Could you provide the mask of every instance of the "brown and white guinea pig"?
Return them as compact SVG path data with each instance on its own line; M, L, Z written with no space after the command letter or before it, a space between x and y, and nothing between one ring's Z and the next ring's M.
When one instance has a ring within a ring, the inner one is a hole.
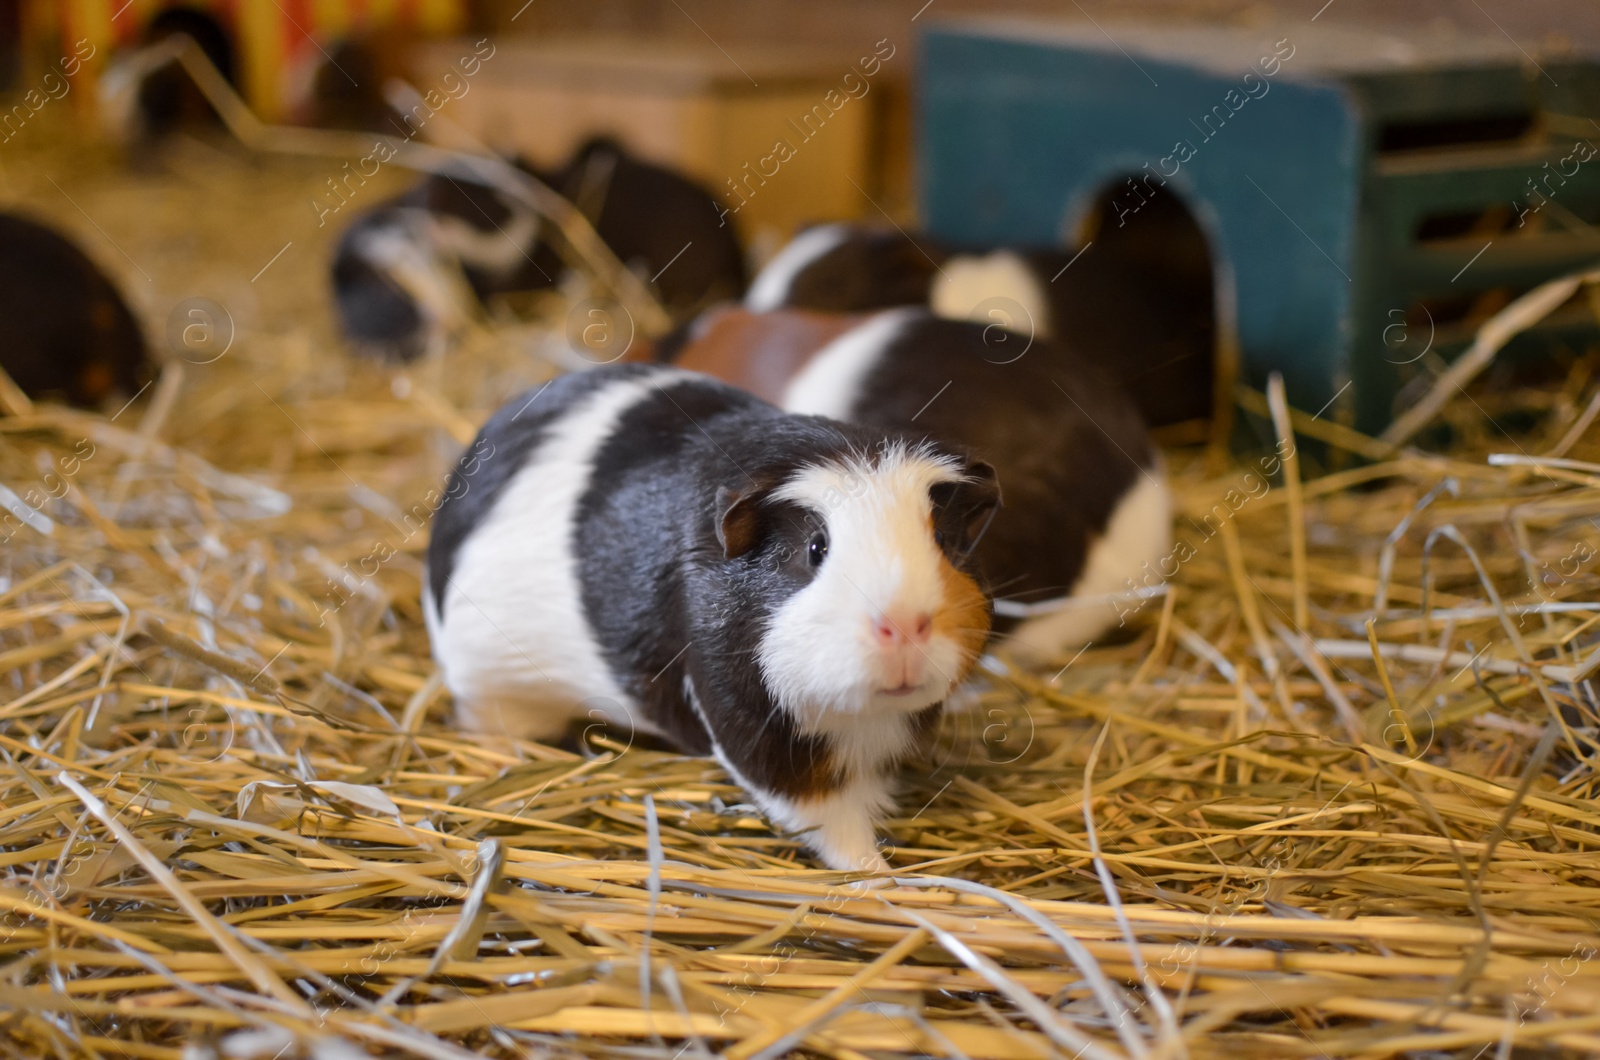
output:
M152 374L144 338L138 322L110 279L72 241L42 223L11 213L0 213L0 364L23 392L32 398L52 398L95 409L117 395L132 398Z
M505 190L459 174L434 174L404 195L358 217L337 243L333 268L335 299L342 329L358 351L405 363L448 345L451 327L473 315L476 305L499 295L554 286L564 270L532 209ZM619 260L650 282L670 315L683 320L713 303L742 295L746 277L742 250L712 193L677 172L640 160L612 140L597 137L580 148L562 169L547 174L517 163L572 201Z
M1171 550L1171 503L1161 461L1132 400L1073 345L1018 335L997 327L937 317L923 308L905 308L864 315L817 314L800 310L759 314L736 308L713 311L656 346L656 357L683 368L705 372L750 390L792 413L811 414L926 437L969 450L995 467L1007 499L975 549L979 565L993 585L1000 627L1014 650L1031 661L1044 661L1099 637L1133 607L1123 595Z
M630 363L569 375L511 401L490 419L449 478L429 544L424 606L436 656L464 726L549 740L599 702L612 721L664 736L689 753L715 755L779 825L807 832L806 842L831 868L881 870L874 823L891 807L895 769L933 727L946 695L974 666L990 627L990 605L969 549L1000 502L994 472L957 450L894 432L787 414L745 392L694 372Z
M930 237L852 224L827 224L804 230L756 275L745 298L745 308L760 312L786 308L852 314L901 305L925 305L941 316L995 323L1044 337L1067 336L1112 379L1126 387L1147 422L1156 427L1210 416L1216 332L1210 259L1204 236L1174 195L1154 196L1120 225L1103 221L1082 251L1045 248L956 249ZM1012 319L992 301L1003 297L1016 305L1022 319Z

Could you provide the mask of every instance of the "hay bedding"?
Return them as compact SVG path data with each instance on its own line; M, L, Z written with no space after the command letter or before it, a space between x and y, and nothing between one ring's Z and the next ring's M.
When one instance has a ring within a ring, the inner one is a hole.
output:
M1210 477L1193 454L1174 453L1194 556L1130 621L1130 635L1037 675L995 667L908 781L901 816L889 823L900 888L865 888L807 866L793 837L774 835L717 767L595 728L580 752L452 733L416 604L423 534L409 520L462 440L498 399L546 372L519 348L482 334L445 371L403 387L332 352L321 280L326 245L302 200L317 166L248 163L188 145L163 175L130 181L88 164L61 184L103 237L41 180L52 159L7 166L8 193L78 230L157 322L176 298L208 293L245 317L236 347L110 421L51 407L0 419L0 482L16 492L67 484L0 553L0 1041L24 1056L678 1055L1202 1056L1495 1056L1600 1052L1600 819L1591 754L1600 523L1600 446L1581 436L1560 461L1532 462L1580 418L1592 363L1578 360L1564 386L1530 393L1484 385L1448 409L1458 438L1451 455L1384 454L1304 415L1299 424L1383 460L1340 472L1304 464L1301 493L1248 481L1259 455ZM247 278L287 239L297 245L252 285ZM1489 418L1530 425L1511 439Z

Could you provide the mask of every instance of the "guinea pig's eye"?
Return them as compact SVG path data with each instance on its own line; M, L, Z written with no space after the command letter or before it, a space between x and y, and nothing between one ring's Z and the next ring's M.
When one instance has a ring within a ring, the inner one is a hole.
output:
M943 530L935 530L934 535L934 539L937 547L943 550L946 546L947 537Z
M820 566L828 551L828 540L825 532L819 531L810 538L807 554L809 563L812 568Z

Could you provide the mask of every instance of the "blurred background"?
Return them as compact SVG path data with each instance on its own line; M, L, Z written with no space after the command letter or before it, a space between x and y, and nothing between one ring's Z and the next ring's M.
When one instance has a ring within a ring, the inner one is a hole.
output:
M270 120L312 121L319 117L309 99L320 72L342 48L355 43L382 58L379 68L349 72L425 81L448 66L453 37L492 37L517 51L516 70L496 72L525 90L521 100L507 99L510 83L457 119L488 135L490 143L552 160L587 128L626 129L632 146L655 161L686 164L708 181L726 177L678 113L664 121L666 101L731 104L752 94L777 99L808 81L822 85L851 66L863 44L889 38L900 52L874 80L874 97L838 149L843 166L899 218L914 216L912 89L920 56L918 29L948 16L1012 16L1089 25L1105 20L1236 25L1309 24L1380 31L1401 39L1507 37L1538 54L1593 53L1600 45L1600 9L1577 0L1490 1L1424 0L1399 5L1370 0L1295 0L1273 4L1238 0L1088 0L1084 3L887 0L871 3L782 0L753 5L727 0L697 0L693 4L629 0L237 0L175 4L154 0L5 0L0 5L0 87L19 93L47 71L60 44L85 38L99 50L86 73L92 78L118 50L137 46L176 21L173 8L207 15L227 40L236 83L257 112ZM816 202L850 217L872 209L859 194L852 200ZM336 73L322 88L333 95L358 89ZM803 189L784 189L773 197L795 197L790 209L806 210ZM551 113L547 92L568 91L562 113ZM753 208L754 215L790 220L779 206ZM608 78L613 95L593 91ZM751 82L766 73L767 90ZM365 92L381 87L368 77Z
M1600 10L1580 2L1306 0L1279 4L1162 0L1131 3L781 2L570 0L6 0L0 4L0 198L67 236L125 299L157 365L208 335L297 336L273 361L343 347L406 363L491 333L560 366L606 360L720 300L738 298L761 267L803 226L840 220L899 230L917 250L1010 247L1073 253L1096 240L1142 277L1145 299L1112 298L1101 330L1145 316L1155 291L1184 318L1149 339L1201 367L1166 384L1207 394L1155 420L1193 419L1233 387L1282 371L1294 404L1371 434L1384 430L1495 312L1544 281L1600 256L1600 166L1585 165L1600 108ZM478 171L444 186L439 151L506 160L564 196L634 279L619 277L555 233L553 218L504 189ZM1572 306L1518 342L1527 348L1578 350L1593 330L1587 309ZM397 204L456 217L459 240L394 236ZM329 135L251 137L219 116L219 91L275 130L318 129ZM428 277L396 295L395 245ZM220 77L197 88L191 60L200 56ZM89 392L46 373L32 389ZM494 232L520 217L543 234ZM488 406L491 393L460 393L457 404ZM435 155L392 158L399 146L427 146ZM196 53L180 64L175 42L188 39Z

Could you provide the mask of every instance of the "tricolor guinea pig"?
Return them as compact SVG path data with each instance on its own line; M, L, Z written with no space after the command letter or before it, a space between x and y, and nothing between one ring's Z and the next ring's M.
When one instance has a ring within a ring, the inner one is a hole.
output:
M907 308L859 316L797 311L753 313L738 308L714 311L660 343L655 355L680 367L703 371L750 390L792 413L819 415L959 446L993 465L1006 492L1006 501L975 549L979 564L992 583L1001 627L1013 649L1032 661L1043 661L1089 642L1120 623L1132 604L1121 597L1171 550L1171 504L1162 464L1134 402L1072 345Z
M896 306L923 305L944 318L975 320L1045 337L1067 338L1110 379L1124 386L1147 423L1157 427L1210 416L1216 340L1212 270L1205 237L1175 194L1156 195L1128 216L1102 218L1081 249L1034 247L954 247L930 237L856 224L826 224L803 231L767 263L751 283L743 304L750 310L806 309L834 313L858 313Z
M890 808L894 771L932 729L946 695L971 671L990 629L990 602L970 552L1000 502L994 470L951 447L894 432L784 413L749 394L701 375L652 365L618 365L563 377L512 401L491 418L450 476L430 539L424 605L435 654L466 728L553 739L598 703L614 722L666 737L689 753L714 755L779 825L798 830L826 864L837 869L881 870L874 824Z

